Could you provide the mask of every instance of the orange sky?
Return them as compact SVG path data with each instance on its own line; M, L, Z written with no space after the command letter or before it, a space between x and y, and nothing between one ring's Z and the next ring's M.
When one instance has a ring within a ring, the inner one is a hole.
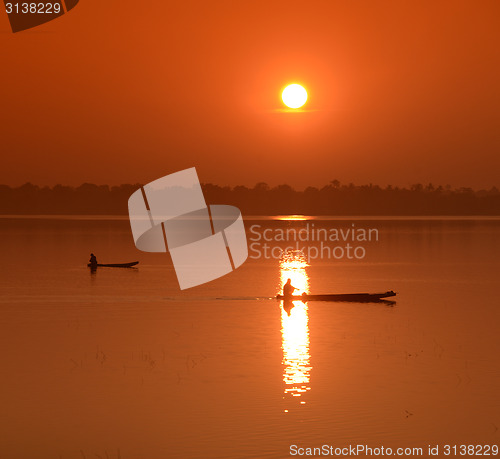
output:
M336 1L315 2L249 1L180 2L128 0L83 0L65 16L31 30L12 35L6 14L0 13L1 105L1 182L16 186L27 181L42 185L91 183L144 183L180 169L196 166L202 181L222 184L288 183L297 188L323 185L336 178L344 182L407 185L418 182L478 188L500 186L500 37L498 1ZM310 93L305 113L282 112L280 89L288 82L301 82Z

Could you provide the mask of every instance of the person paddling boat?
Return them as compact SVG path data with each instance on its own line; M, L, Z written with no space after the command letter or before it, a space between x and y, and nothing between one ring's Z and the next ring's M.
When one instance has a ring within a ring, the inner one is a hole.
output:
M292 286L291 281L291 279L288 279L283 288L283 297L286 298L291 298L293 294L294 291L297 290L296 288Z
M92 253L90 255L89 266L92 268L96 268L98 264L96 256Z

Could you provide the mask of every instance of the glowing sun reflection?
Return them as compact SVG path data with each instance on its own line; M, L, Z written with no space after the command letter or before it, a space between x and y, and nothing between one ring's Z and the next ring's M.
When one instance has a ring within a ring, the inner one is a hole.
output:
M281 311L281 323L283 358L282 362L284 369L283 378L285 385L284 396L300 397L309 390L310 374L311 368L310 364L309 343L308 312L307 304L297 301L283 301ZM280 292L289 278L296 289L294 295L305 293L309 293L309 281L306 271L307 263L305 257L301 252L291 251L284 254L280 261ZM306 404L302 400L299 404Z
M303 215L283 215L279 216L276 216L272 218L273 220L284 221L303 221L308 220L311 218L310 217Z

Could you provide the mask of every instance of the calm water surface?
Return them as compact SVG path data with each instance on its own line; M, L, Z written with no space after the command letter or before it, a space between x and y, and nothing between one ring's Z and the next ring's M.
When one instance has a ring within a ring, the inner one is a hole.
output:
M305 259L295 253L284 259L249 259L241 268L216 282L180 292L168 254L144 254L135 249L127 219L65 219L1 218L0 223L0 289L1 415L0 420L0 457L9 459L80 458L288 458L290 445L312 447L327 444L337 446L363 444L373 447L425 447L430 444L498 444L500 423L500 354L499 325L500 219L429 220L248 220L246 226L260 225L260 229L320 228L377 228L379 241L353 243L365 247L364 259ZM300 292L333 293L397 290L396 304L296 303L286 308L271 298L289 277ZM94 274L85 266L92 250L102 262L141 261L138 269L99 269ZM326 242L332 246L346 243Z

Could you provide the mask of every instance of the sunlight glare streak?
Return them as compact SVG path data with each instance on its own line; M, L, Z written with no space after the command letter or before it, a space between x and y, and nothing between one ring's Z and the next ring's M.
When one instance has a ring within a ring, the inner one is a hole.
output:
M281 310L282 340L283 358L282 362L284 367L283 379L285 384L284 394L293 397L300 397L309 390L310 374L309 334L308 321L308 306L300 301L292 301L288 306L283 301ZM309 281L306 271L307 263L304 254L299 251L289 251L284 254L280 261L280 291L288 279L291 279L292 285L298 289L293 294L309 293Z

